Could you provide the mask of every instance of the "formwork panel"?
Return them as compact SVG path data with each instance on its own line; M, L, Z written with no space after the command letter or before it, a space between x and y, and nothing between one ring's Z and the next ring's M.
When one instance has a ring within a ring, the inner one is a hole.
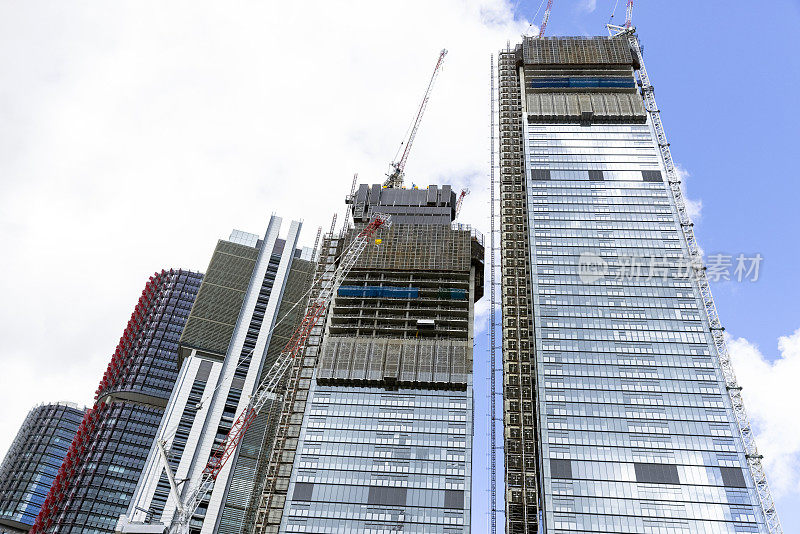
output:
M418 344L404 343L402 354L399 380L405 382L412 383L416 378L416 369Z
M359 350L363 346L367 352L368 356L367 380L378 381L383 380L383 364L385 356L385 350L386 344L384 339L382 343L374 341L368 341L365 343L356 343L356 350Z
M366 350L350 349L346 357L352 357L353 361L350 373L349 378L355 380L366 380L368 363ZM342 344L342 346L348 345L354 347L355 343L348 341Z
M434 348L433 344L426 342L421 344L420 343L418 355L418 379L422 382L433 382L433 370Z
M384 372L384 380L397 381L399 374L400 362L400 358L402 347L402 340L388 340L385 359Z
M333 374L335 366L336 352L338 346L337 344L327 343L323 348L319 359L318 378L325 379L333 378Z
M435 360L433 381L439 383L445 383L449 381L449 356L450 348L449 344L440 343L435 346Z
M334 370L334 377L338 379L346 379L349 375L351 366L354 359L357 361L366 362L367 354L367 346L356 346L351 340L345 340L337 344L339 347L337 354L336 366Z

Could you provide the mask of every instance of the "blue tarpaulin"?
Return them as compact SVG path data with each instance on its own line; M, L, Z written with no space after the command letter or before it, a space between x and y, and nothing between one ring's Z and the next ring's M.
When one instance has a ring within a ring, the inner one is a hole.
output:
M337 292L338 296L363 297L406 298L404 299L415 298L419 298L419 288L407 287L366 286L340 286Z
M415 299L420 297L420 289L415 287L368 286L340 286L337 292L337 296L348 297L396 298L403 299ZM465 300L469 297L467 291L463 289L451 288L439 288L436 294L436 298L452 300Z

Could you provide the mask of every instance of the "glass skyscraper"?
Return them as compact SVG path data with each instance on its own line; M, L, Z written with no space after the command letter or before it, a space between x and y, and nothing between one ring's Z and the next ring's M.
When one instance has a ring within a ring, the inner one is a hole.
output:
M163 270L150 277L137 303L97 389L94 404L84 415L31 532L79 533L84 534L114 531L119 515L126 512L178 374L177 359L178 340L202 279L202 274L180 270Z
M664 153L665 139L657 133L652 110L643 103L642 93L652 89L642 81L639 48L625 35L613 38L526 38L522 44L499 53L500 206L506 489L506 525L508 533L648 532L767 532L765 515L751 470L712 328L683 228Z
M45 404L34 407L26 417L0 467L0 533L4 534L8 533L27 532L33 524L84 415L86 409L80 409L74 403L63 403Z

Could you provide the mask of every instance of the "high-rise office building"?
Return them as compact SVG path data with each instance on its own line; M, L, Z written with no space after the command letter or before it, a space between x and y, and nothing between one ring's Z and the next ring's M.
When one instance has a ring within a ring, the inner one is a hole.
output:
M202 279L201 274L179 270L158 272L149 278L97 390L93 407L84 416L38 516L33 532L80 533L113 532L119 515L126 511L132 494L140 475L178 374L177 361L178 340Z
M0 467L0 534L28 532L34 523L36 517L82 420L85 410L72 403L55 403L36 406L27 415Z
M264 371L269 369L304 312L314 269L313 250L296 248L302 224L296 220L290 223L286 237L280 238L282 219L272 215L264 237L235 230L228 240L218 242L180 340L180 377L170 399L158 438L169 452L169 461L177 479L186 481L180 488L182 502L196 488L212 454L220 449L237 416L244 410ZM229 534L242 532L251 500L258 500L274 433L269 404L262 411L245 435L235 454L224 466L190 521L190 532ZM160 451L155 443L129 509L119 522L119 528L127 532L148 532L172 524L178 505L171 494Z
M256 520L256 532L343 532L470 533L473 408L472 369L474 302L483 296L483 237L466 227L453 223L457 198L449 186L408 189L361 185L350 200L354 227L324 238L318 270L322 274L337 265L337 259L376 213L392 214L392 225L369 244L335 293L327 318L316 333L318 337L292 371L278 435Z
M703 270L697 262L699 255L636 36L628 32L613 38L525 38L521 44L499 53L500 214L503 333L506 532L510 534L608 532L772 532L777 520L754 447Z

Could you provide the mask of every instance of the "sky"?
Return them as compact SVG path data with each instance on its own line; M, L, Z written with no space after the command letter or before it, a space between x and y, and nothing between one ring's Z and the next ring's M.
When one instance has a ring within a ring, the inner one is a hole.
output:
M160 268L205 269L215 243L235 228L262 234L271 213L304 220L302 244L312 245L317 227L328 228L334 211L341 215L354 172L365 182L381 182L413 116L440 49L449 51L407 165L407 180L418 184L443 183L470 188L460 219L488 233L489 55L540 24L540 1L333 2L57 2L0 0L0 248L4 255L0 267L0 360L4 376L0 390L0 455L4 455L27 411L37 403L66 400L88 405L147 277ZM721 280L712 286L785 531L800 531L800 418L794 393L800 378L800 294L795 273L800 262L796 152L800 71L800 2L777 0L762 12L743 2L637 2L634 17L673 153L684 174L687 193L695 203L695 231L706 254L763 256L758 281ZM547 35L603 35L614 1L555 1ZM486 302L481 302L476 343L476 436L484 436L487 423ZM478 533L486 523L486 442L475 438L473 520ZM615 20L622 20L625 1L620 1Z

